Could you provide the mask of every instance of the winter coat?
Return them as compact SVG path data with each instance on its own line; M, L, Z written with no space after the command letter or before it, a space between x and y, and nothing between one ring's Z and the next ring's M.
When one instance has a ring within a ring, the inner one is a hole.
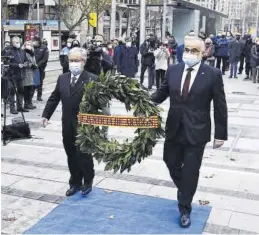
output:
M130 78L134 78L138 70L138 51L136 47L134 46L128 47L124 46L120 48L119 64L119 68L122 75L126 75L125 76Z
M170 55L175 55L176 54L178 45L175 39L174 39L170 42L169 40L169 46L172 50L172 54Z
M215 52L215 56L220 57L227 57L228 55L228 48L229 40L225 38L219 38L216 42Z
M259 64L259 47L258 45L254 45L251 50L251 66L252 68L256 68Z
M34 54L25 53L26 57L28 61L27 66L25 68L25 76L23 82L23 86L33 86L34 84L33 80L34 78L34 70L35 68L36 70L37 66L36 60Z
M235 39L231 40L228 46L229 54L229 62L232 63L237 62L241 59L240 58L242 51L243 46L241 42Z
M247 40L245 44L244 51L245 57L247 62L250 62L251 58L251 51L254 44L252 40L251 38L251 40Z
M170 56L169 50L166 48L160 48L156 49L154 53L155 59L155 69L158 70L167 70L168 68L168 59Z
M35 47L34 49L35 57L38 67L41 71L44 71L47 65L48 60L49 58L49 54L48 47L45 45L40 45L39 47Z
M20 80L24 79L24 68L19 68L19 64L23 64L27 61L24 50L20 49L18 49L15 47L11 47L9 51L7 52L6 56L11 56L12 58L10 61L10 66L8 72L9 77L10 77L15 80Z
M176 56L177 54L177 59L178 63L182 63L183 61L182 57L183 59L184 45L183 43L182 45L181 45L177 48L177 52Z
M156 48L155 49L155 45L151 45L149 42L145 41L140 47L140 52L142 56L141 58L141 62L142 64L150 67L154 65L155 61L154 52Z
M116 66L117 64L117 70L118 68L119 58L120 50L122 46L121 45L117 45L114 49L114 55L113 59Z

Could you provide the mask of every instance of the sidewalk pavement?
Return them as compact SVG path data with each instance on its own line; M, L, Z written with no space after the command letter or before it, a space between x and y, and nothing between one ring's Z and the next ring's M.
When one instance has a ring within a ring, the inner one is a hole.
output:
M259 114L259 89L249 81L243 81L242 77L238 79L228 79L226 74L224 80L229 112L229 139L220 150L212 150L212 142L207 145L200 173L199 185L193 203L209 203L212 209L203 234L259 234L259 228ZM65 199L65 192L68 187L69 173L67 167L66 156L62 145L61 128L61 106L59 105L48 126L44 129L39 127L39 122L45 102L35 102L37 109L25 114L26 118L31 123L32 133L36 138L28 140L22 140L10 143L1 149L2 159L2 179L1 183L2 189L2 233L21 233L33 225ZM162 158L163 148L163 140L162 138L153 150L153 155L139 164L135 165L130 173L116 174L105 172L103 163L99 164L95 161L96 176L94 180L94 186L101 189L112 190L176 200L176 189L171 180ZM109 128L109 137L123 140L134 137L134 130L126 128L122 132L120 128ZM117 101L112 101L111 110L114 115L126 115L124 105ZM44 101L48 98L56 83L49 83L44 90ZM160 106L164 109L162 116L166 118L169 105L169 99ZM8 123L14 116L8 115ZM212 138L214 131L212 126Z

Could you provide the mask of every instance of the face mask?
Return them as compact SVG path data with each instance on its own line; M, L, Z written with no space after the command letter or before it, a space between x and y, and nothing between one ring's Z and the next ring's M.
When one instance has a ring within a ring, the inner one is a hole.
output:
M112 46L110 45L107 47L110 49L112 49Z
M131 42L127 42L126 45L126 47L131 47Z
M82 66L81 62L72 62L70 63L69 64L69 69L74 76L75 76L79 75L82 71Z
M32 46L31 45L27 45L26 48L26 49L31 50L32 50Z
M104 46L102 49L103 52L107 52L107 50Z
M190 54L186 53L183 53L183 59L184 63L190 67L191 67L200 62L201 60L201 58L197 55Z
M67 47L71 48L69 47L71 47L71 43L67 43Z
M101 45L101 42L96 42L96 45L99 46Z
M13 45L17 48L20 48L21 44L20 46L20 43L17 43Z

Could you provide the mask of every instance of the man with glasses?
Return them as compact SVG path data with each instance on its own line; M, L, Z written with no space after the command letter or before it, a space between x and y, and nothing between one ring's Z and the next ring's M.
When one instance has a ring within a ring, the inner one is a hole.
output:
M75 47L69 51L68 58L70 71L59 76L56 86L48 100L42 115L41 125L45 127L61 100L62 106L62 127L63 143L66 154L67 154L69 171L71 176L69 181L70 187L66 192L66 196L73 196L77 191L81 190L82 195L86 195L91 192L94 175L94 168L92 156L89 154L81 152L79 146L75 146L75 142L77 134L77 127L78 121L77 116L79 111L79 107L83 94L84 83L86 84L93 80L97 80L97 76L88 72L83 69L87 58L87 52L84 48Z
M178 189L177 197L180 214L180 226L186 228L191 225L190 213L192 209L191 204L197 187L199 176L199 172L205 147L211 138L211 131L210 108L211 102L213 99L214 111L215 130L214 139L214 148L221 147L227 139L227 119L228 115L223 82L221 71L211 66L202 63L202 57L205 47L203 41L197 37L188 35L185 39L185 46L183 56L183 63L172 65L168 68L166 76L161 86L152 96L152 102L159 104L170 97L170 106L166 126L166 135L164 147L164 154L163 158L169 170L170 175L175 184Z

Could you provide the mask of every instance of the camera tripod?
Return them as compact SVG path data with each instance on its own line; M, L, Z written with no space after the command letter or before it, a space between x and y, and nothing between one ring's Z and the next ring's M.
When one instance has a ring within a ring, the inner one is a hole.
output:
M18 97L18 93L14 82L13 79L9 78L8 73L9 65L5 65L3 62L1 65L1 71L2 95L1 99L2 98L4 102L3 124L2 133L3 146L7 145L7 140L12 139L12 137L17 138L21 138L24 134L29 137L30 133L28 136L27 129L26 131L28 125L25 120L25 118L23 112L21 112L22 117L23 121L22 125L16 125L14 124L6 126L6 113L8 100L9 96L10 87L11 85L13 90L14 88L14 92L16 96L16 102L20 105L20 101Z

